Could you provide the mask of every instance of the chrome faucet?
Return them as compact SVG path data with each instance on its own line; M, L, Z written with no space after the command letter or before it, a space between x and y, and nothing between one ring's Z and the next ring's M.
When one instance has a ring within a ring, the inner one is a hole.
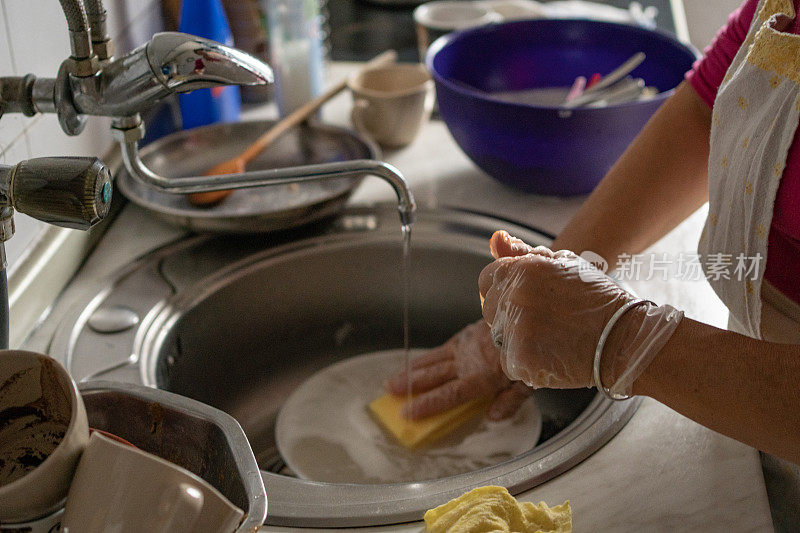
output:
M22 77L0 78L3 89L0 111L20 111L29 115L39 112L55 112L64 131L69 135L77 135L84 129L87 115L132 118L137 117L139 112L167 95L198 89L232 84L241 85L265 84L272 82L272 72L267 65L249 55L211 40L175 32L158 33L147 43L118 59L109 58L91 75L80 76L75 73L75 61L71 58L62 63L56 78L38 78L32 74Z
M412 223L416 205L405 180L397 169L381 161L363 160L331 163L218 176L202 176L175 178L160 176L148 169L139 157L138 143L144 136L144 127L139 112L167 95L216 86L265 84L272 82L272 72L268 65L241 51L204 38L174 32L158 33L147 43L117 60L111 56L112 44L105 31L105 11L100 0L85 0L88 14L81 0L60 0L70 31L71 56L62 63L56 78L38 78L33 75L0 78L0 116L6 112L21 112L29 116L39 113L57 113L62 129L69 135L77 135L84 129L87 116L112 116L112 134L120 145L125 166L133 177L151 186L170 193L204 192L369 174L384 178L397 193L401 221L405 224Z

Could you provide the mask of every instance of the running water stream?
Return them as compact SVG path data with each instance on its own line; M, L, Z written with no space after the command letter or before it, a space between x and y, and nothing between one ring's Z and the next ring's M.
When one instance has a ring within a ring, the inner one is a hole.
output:
M402 313L404 361L406 377L406 383L407 401L410 402L412 398L411 360L410 353L410 335L409 314L411 287L410 254L412 222L402 224L402 249L401 272L401 281L403 288L403 315Z

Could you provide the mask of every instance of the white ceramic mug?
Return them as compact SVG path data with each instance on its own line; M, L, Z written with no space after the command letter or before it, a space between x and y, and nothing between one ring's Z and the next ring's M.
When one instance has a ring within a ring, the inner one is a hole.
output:
M98 533L109 531L120 533L146 531L150 533L214 533L235 531L245 513L235 506L214 487L190 471L157 456L94 432L78 466L68 495L62 524L64 533Z
M348 86L353 95L353 107L351 118L356 131L371 137L383 146L390 147L401 147L410 143L416 136L424 124L429 120L435 99L434 84L427 70L421 64L405 64L401 63L367 69L356 73L348 79Z
M449 0L439 0L441 1L426 2L417 7L413 14L416 26L417 39L420 61L424 62L426 53L430 44L438 38L451 32L504 21L503 15L492 9L477 2L468 2Z
M0 351L0 412L6 413L5 419L0 420L0 456L2 463L0 470L0 531L25 531L35 533L57 531L67 493L78 461L90 438L85 407L75 384L65 369L52 358L37 353L14 350Z

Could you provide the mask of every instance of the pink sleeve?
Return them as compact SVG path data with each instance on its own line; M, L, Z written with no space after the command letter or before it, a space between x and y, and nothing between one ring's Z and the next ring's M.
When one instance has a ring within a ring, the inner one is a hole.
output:
M713 41L704 52L704 56L694 63L692 70L686 74L686 78L697 93L708 105L712 107L719 87L735 55L744 41L748 32L759 0L746 0L743 4L729 16L727 25L722 27Z

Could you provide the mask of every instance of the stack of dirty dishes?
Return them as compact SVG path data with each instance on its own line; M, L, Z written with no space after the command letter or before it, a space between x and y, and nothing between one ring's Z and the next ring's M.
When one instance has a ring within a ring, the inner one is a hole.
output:
M0 531L48 532L55 531L91 533L104 531L199 532L230 532L254 525L244 521L245 513L210 483L189 469L138 448L125 439L104 432L89 430L90 421L82 394L65 369L54 359L38 353L6 350L0 352ZM260 495L264 511L260 516L254 511L258 525L263 521L266 507L262 483ZM166 410L175 394L164 393L162 411ZM125 413L119 411L105 414L110 418L125 419Z

